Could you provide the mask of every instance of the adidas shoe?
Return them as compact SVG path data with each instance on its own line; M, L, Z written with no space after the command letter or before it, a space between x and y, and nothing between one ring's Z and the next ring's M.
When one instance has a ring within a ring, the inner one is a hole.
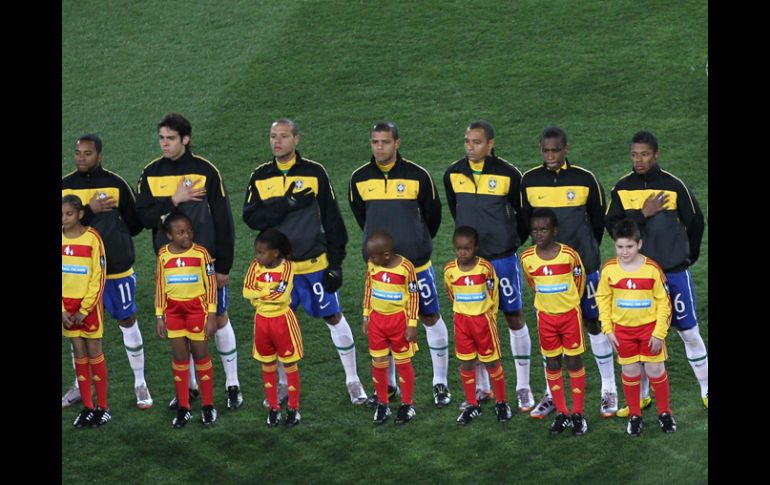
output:
M388 389L389 397L389 401L397 401L400 395L401 391L399 386L390 386L389 384ZM373 409L377 406L378 402L376 391L366 400L366 406Z
M471 406L473 405L467 407L460 415L456 420L458 424L462 425L466 425L472 422L472 420L481 415L482 411L480 406Z
M632 437L637 437L641 434L643 427L643 421L641 416L631 416L628 421L627 430L627 434Z
M563 432L567 428L572 427L572 422L569 416L564 413L558 412L556 417L550 428L550 434L555 436Z
M643 410L651 406L652 401L652 397L640 398L640 409ZM623 406L625 407L619 409L616 413L616 417L628 417L630 413L630 408L627 406Z
M556 409L552 399L550 395L545 394L541 400L538 404L530 413L530 417L536 419L543 419Z
M659 415L658 420L662 430L665 433L672 433L676 432L677 426L675 421L672 415L668 412L664 412Z
M349 393L350 399L352 404L357 405L361 405L367 402L367 395L363 387L359 381L354 381L347 384L347 388Z
M242 394L239 389L239 386L235 385L227 387L226 391L227 401L227 409L236 409L241 407L243 403L243 399Z
M285 423L286 426L291 427L295 426L300 423L301 417L299 409L287 408L287 415Z
M441 408L446 406L450 403L451 399L451 394L446 384L440 383L433 386L434 403L437 407Z
M573 413L571 417L573 435L577 436L581 436L585 434L588 430L588 425L586 420L584 416L580 413Z
M601 416L604 418L608 418L616 415L618 411L617 398L617 392L603 391L602 394L600 408Z
M412 420L416 414L416 411L413 405L404 403L402 403L397 411L397 415L394 422L398 425L406 423Z
M373 424L382 424L387 421L388 418L392 413L388 405L382 402L378 402L373 418Z
M93 416L90 422L89 426L93 428L102 426L108 423L111 419L109 409L105 409L99 406L97 406L93 412Z
M534 397L532 393L530 388L523 388L517 390L517 397L519 412L524 413L529 412L533 410L535 406Z
M190 409L182 407L177 407L177 415L172 421L172 426L177 429L181 428L185 426L189 420L191 420L193 416Z
M136 401L137 407L142 410L150 408L153 404L153 400L149 392L148 388L146 384L142 384L142 385L135 387Z
M266 423L268 427L275 427L279 425L282 421L282 415L280 409L270 409L267 418Z
M279 405L284 404L288 399L288 384L279 382L277 386L277 397ZM270 405L267 399L265 398L262 404L265 409L270 409Z
M491 389L487 392L483 391L479 389L476 389L476 393L477 401L479 404L493 400L495 397L494 391L495 390ZM462 411L466 409L468 405L467 401L464 401L459 404L458 409Z
M81 397L80 390L78 385L75 385L69 389L62 397L62 408L68 407L80 401L81 401Z
M73 421L73 426L77 428L81 428L89 426L93 418L94 414L94 410L84 407L77 416L74 422Z
M507 402L504 401L496 403L495 408L495 413L497 417L498 422L506 422L512 420L512 411L510 406Z
M197 389L190 388L189 391L189 402L192 403L199 395L199 390ZM178 408L178 400L176 396L170 401L169 405L169 409L173 410L177 410Z
M204 426L210 426L217 422L218 418L218 413L216 409L215 409L213 405L207 405L202 407L202 422Z

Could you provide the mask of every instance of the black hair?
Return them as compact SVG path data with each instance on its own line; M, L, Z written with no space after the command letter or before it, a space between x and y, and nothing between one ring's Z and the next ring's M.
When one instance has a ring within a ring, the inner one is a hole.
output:
M620 238L624 238L631 239L637 242L641 241L641 232L635 221L628 219L619 220L613 227L612 232L613 239L616 240Z
M166 233L171 233L172 228L172 224L178 221L183 220L187 220L192 229L192 222L190 218L185 214L179 211L175 211L168 214L163 220L163 228Z
M267 245L269 249L274 249L278 251L280 257L286 259L290 259L292 250L291 244L287 236L280 231L274 228L268 228L257 235L254 242L255 246L259 241Z
M77 212L84 211L84 205L81 200L79 196L72 194L68 194L62 197L62 204L68 204L72 206Z
M103 145L102 140L95 134L88 133L79 137L76 142L76 145L84 141L89 141L93 142L97 153L101 153Z
M453 241L459 236L473 238L476 246L479 242L479 237L477 231L473 227L467 226L460 226L455 229L453 236Z
M563 147L568 144L566 132L560 127L555 125L550 125L545 128L542 132L540 137L540 141L541 145L545 139L555 138L559 139Z
M476 129L483 129L485 136L487 140L491 140L495 138L495 132L494 128L492 124L485 120L476 120L470 124L467 128L467 130Z
M394 122L390 121L382 121L375 123L369 133L378 132L389 132L392 134L394 141L399 139L399 130L397 126Z
M652 148L654 152L658 152L659 147L657 138L654 134L648 131L638 131L632 138L630 144L640 143L643 144L647 144Z
M533 212L530 219L530 223L536 219L549 219L551 222L554 228L558 227L558 222L557 217L555 213L552 209L546 208L536 208Z
M272 122L271 127L277 124L288 124L291 128L292 135L295 136L299 135L299 130L298 126L295 121L289 118L279 118Z
M165 127L178 133L182 139L186 136L191 136L192 129L191 124L185 117L177 113L169 113L158 124L158 129Z

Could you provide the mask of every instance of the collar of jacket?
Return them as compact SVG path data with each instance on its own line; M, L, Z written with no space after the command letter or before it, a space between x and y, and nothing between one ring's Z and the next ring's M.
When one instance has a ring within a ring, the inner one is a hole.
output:
M467 156L460 160L458 167L461 173L472 179L473 177L473 172L468 158ZM484 166L482 170L482 174L488 172L488 168L490 164L494 163L499 159L494 155L486 155L484 162Z
M301 156L300 152L297 150L295 150L295 164L288 170L291 171L297 167L305 163L306 163ZM278 167L277 160L273 155L272 162L269 166L269 170L279 175L284 175Z
M638 174L634 169L632 164L632 171L635 176L642 180L648 181L652 179L656 178L663 172L660 166L657 162L646 174L642 175Z
M88 172L81 172L76 170L77 175L81 177L89 177L104 173L105 170L100 162L95 168Z
M397 149L396 157L396 161L391 169L388 173L392 173L398 168L404 165L405 162ZM379 170L379 167L373 155L370 158L370 164Z
M548 172L556 174L558 176L565 171L570 168L571 164L567 158L565 158L565 162L564 165L555 171L550 171L547 167L544 161L542 165L544 169Z
M163 157L162 160L163 160L173 164L178 164L183 162L186 161L192 160L193 154L190 148L186 147L184 154L179 158L175 160L169 159L171 158Z

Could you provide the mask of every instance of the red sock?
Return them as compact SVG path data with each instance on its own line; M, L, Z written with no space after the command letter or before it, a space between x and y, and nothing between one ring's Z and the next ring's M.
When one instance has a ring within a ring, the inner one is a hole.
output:
M398 374L402 395L402 403L413 405L413 394L415 378L413 365L412 364L411 359L406 359L402 360L396 360L395 363Z
M280 409L280 403L278 402L277 391L277 365L274 361L272 364L262 364L263 380L266 397L271 409Z
M476 389L475 368L470 368L472 369L466 371L461 366L460 371L461 379L466 398L466 401L469 405L478 406L478 401L476 395Z
M103 354L100 354L94 358L88 360L91 370L97 397L97 404L104 409L108 409L107 398L107 393L108 383L106 362Z
M172 370L178 406L188 409L190 408L189 395L189 360L177 361L172 358Z
M491 369L487 366L486 369L492 382L495 393L497 397L496 402L502 402L507 401L506 397L505 384L505 375L504 370L499 360L495 367Z
M195 365L196 375L198 379L201 395L201 402L202 406L206 406L213 405L213 368L210 356L208 356L200 360L196 360Z
M376 362L373 358L372 363L372 379L375 387L375 391L378 401L389 405L388 388L388 377L387 372L389 365L389 361L381 362Z
M284 368L286 373L288 388L288 407L296 410L299 409L300 387L300 379L297 362L290 364L284 364Z
M568 372L572 394L573 405L572 414L577 413L584 414L584 407L585 385L586 379L585 368L581 367L580 369L574 371L568 370Z
M631 377L622 372L622 379L623 389L626 401L629 408L629 416L642 416L640 402L640 388L641 374L634 377Z
M553 401L557 411L565 414L569 414L569 410L567 409L563 378L561 369L554 371L546 370L546 375L548 384L551 391Z
M655 395L655 399L659 415L665 412L671 414L670 405L670 390L667 371L664 370L662 375L654 378L648 375L651 386Z
M75 367L76 375L83 405L89 409L93 409L93 397L91 385L91 369L89 365L89 361L87 357L84 357L80 359L75 358Z

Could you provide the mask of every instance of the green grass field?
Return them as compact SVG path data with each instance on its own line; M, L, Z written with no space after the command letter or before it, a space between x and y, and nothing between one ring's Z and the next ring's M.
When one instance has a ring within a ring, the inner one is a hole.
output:
M74 430L74 407L62 411L62 483L292 482L347 483L368 480L387 483L421 482L704 483L708 476L708 417L678 334L670 332L668 369L679 432L669 436L658 431L653 409L645 413L647 428L637 441L625 436L625 419L601 420L598 412L599 376L590 353L586 354L588 436L549 438L547 423L521 415L500 426L490 409L467 429L455 425L456 404L463 400L456 359L451 356L449 377L454 403L447 409L434 409L430 394L432 370L423 330L419 331L424 350L415 357L417 419L405 427L371 425L371 410L349 405L342 368L324 322L299 313L307 355L301 363L303 424L294 429L267 429L259 365L250 357L253 311L239 292L252 252L253 233L241 220L243 196L252 168L270 157L268 130L273 118L294 117L302 132L301 153L326 165L337 193L350 237L341 293L345 312L356 337L360 378L370 390L371 370L359 319L364 265L360 255L361 235L345 199L350 172L369 159L368 127L379 119L393 119L401 129L402 155L426 167L439 183L447 164L463 156L463 128L480 117L496 125L497 153L524 171L540 163L538 135L546 124L559 123L569 134L571 161L594 172L607 192L630 168L627 141L639 129L653 130L661 142L661 165L689 183L708 217L707 2L479 1L369 2L355 1L221 2L84 1L62 3L62 175L74 169L73 142L79 134L96 131L105 141L105 165L135 184L145 163L159 155L156 125L165 113L178 110L192 121L194 151L216 163L230 192L236 225L236 262L231 272L230 314L238 340L239 374L246 404L236 412L226 410L221 361L214 355L216 402L221 418L215 429L202 429L196 402L195 421L181 431L173 430L167 403L173 394L168 343L155 337L152 307L154 262L149 230L136 237L139 315L145 346L147 380L157 404L145 412L134 407L133 380L116 322L107 321L104 342L109 371L112 423L98 430ZM708 344L708 224L700 261L693 267L702 335ZM532 388L539 400L544 386L531 307L532 295L527 289L524 309L533 339ZM440 268L451 256L452 219L447 209L434 245L433 263ZM61 340L62 392L73 382L68 342ZM514 369L504 322L500 322L510 395L514 388ZM442 287L442 312L452 335L450 305ZM607 235L601 247L604 259L614 254Z

